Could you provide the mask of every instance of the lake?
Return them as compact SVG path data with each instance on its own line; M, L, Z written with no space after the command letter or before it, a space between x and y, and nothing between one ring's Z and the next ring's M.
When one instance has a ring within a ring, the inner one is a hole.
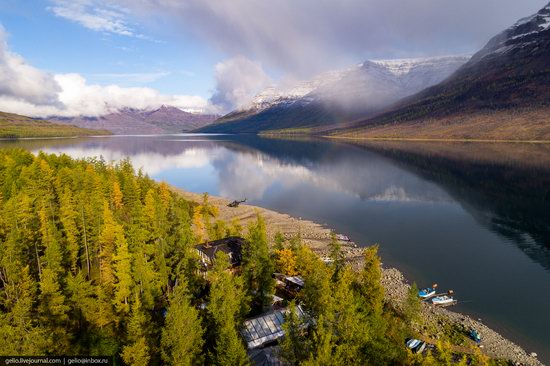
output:
M35 152L64 153L77 158L102 156L106 161L117 161L126 157L153 178L192 192L206 192L232 199L247 198L249 203L321 223L349 236L360 245L380 244L380 251L384 264L401 269L408 279L423 287L437 282L442 290L453 289L460 302L454 309L477 318L530 351L536 351L543 362L550 363L550 145L414 142L346 142L310 139L285 140L247 135L239 136L170 135L166 136L115 136L102 138L1 141L0 147L21 147Z

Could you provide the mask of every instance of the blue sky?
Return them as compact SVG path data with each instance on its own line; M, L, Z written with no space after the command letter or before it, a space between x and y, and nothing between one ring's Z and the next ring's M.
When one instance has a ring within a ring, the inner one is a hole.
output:
M473 53L480 49L489 39L521 18L534 13L547 4L547 0L345 0L158 0L1 0L0 8L0 110L40 117L52 116L101 115L123 108L155 108L162 104L170 104L189 111L223 113L247 103L258 91L282 79L286 82L307 79L321 72L342 68L370 59L385 59Z
M12 51L21 55L33 66L54 73L76 72L84 76L90 82L107 85L113 83L123 86L149 86L168 94L191 94L209 98L214 87L214 68L217 60L222 57L207 46L196 40L179 34L171 35L167 32L159 32L145 39L105 32L98 32L54 15L50 8L52 3L45 0L22 1L18 0L3 0L0 4L0 21L8 34L8 42Z

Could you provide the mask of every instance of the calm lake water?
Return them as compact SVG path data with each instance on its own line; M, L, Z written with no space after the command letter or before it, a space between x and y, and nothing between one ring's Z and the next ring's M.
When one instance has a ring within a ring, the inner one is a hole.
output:
M22 147L35 152L65 153L74 157L102 157L109 162L129 157L134 164L152 177L189 191L204 192L233 199L247 198L249 203L326 224L337 231L348 235L360 245L379 243L384 264L400 268L410 280L422 287L437 282L442 290L453 289L460 302L455 309L478 318L524 347L528 352L535 351L543 362L550 364L550 146L515 144L372 143L354 144L321 140L283 140L246 136L175 135L12 141L0 141L0 147Z

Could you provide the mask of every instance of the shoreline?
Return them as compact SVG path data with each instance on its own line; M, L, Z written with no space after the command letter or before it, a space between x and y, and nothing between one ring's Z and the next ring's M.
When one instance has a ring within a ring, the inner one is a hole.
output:
M308 138L319 138L331 140L356 141L393 141L416 142L451 142L486 143L515 144L550 144L550 140L530 140L508 139L479 139L473 138L469 139L465 138L443 138L399 137L369 137L332 135L328 135L311 133L280 133L267 131L257 133L258 136L281 138L303 137Z
M452 138L411 138L401 137L403 138L395 137L353 137L347 136L327 135L323 135L322 138L340 140L348 140L352 141L356 140L363 141L402 141L425 142L461 142L484 143L495 143L518 144L550 144L550 140L525 140L503 139L474 139Z
M230 200L215 196L209 196L209 202L219 208L219 219L229 222L236 217L244 227L255 218L257 211L261 214L267 223L267 235L272 240L277 232L281 232L287 239L300 233L304 244L310 247L318 256L327 256L329 251L328 246L331 239L331 229L314 222L300 218L294 218L289 215L260 207L244 204L236 208L226 207ZM515 365L543 366L542 362L521 347L501 335L487 326L467 315L455 312L444 308L436 307L424 303L421 310L425 328L423 333L427 340L435 341L439 338L438 334L447 326L456 326L466 329L475 328L483 335L482 349L483 353L493 358L510 360ZM385 290L385 299L394 306L400 307L410 287L404 275L396 268L387 267L382 265L382 284ZM362 248L349 245L343 243L342 248L348 262L355 268L359 268L362 263ZM172 189L190 201L200 202L202 198L201 194L187 192L176 188Z

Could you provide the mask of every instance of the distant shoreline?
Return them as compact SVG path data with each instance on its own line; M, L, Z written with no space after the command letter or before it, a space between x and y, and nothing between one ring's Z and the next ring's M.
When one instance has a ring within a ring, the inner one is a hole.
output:
M550 140L525 140L503 139L475 139L453 138L411 138L401 137L403 138L395 137L353 137L329 135L320 135L304 133L291 133L269 132L261 132L256 135L270 137L314 137L327 139L357 141L396 141L427 142L461 142L484 143L507 143L530 144L550 144Z
M514 140L504 139L500 140L496 139L495 140L487 139L455 139L433 138L401 138L367 137L353 137L331 136L320 136L327 139L350 140L354 140L377 141L400 141L423 142L462 142L485 143L509 143L532 144L550 144L550 140Z
M295 218L288 215L260 207L243 204L236 208L226 207L230 200L215 196L209 196L210 202L219 208L219 219L229 222L233 219L239 219L244 226L255 218L257 211L263 216L266 222L268 238L272 239L278 231L288 238L300 234L304 243L320 256L327 256L329 251L328 246L331 239L331 230L317 223L299 218ZM483 335L483 352L492 358L505 359L525 365L542 366L542 363L519 346L483 324L464 314L426 304L422 308L422 315L425 322L439 331L443 329L445 324L459 325L466 329L475 328ZM382 267L382 283L385 289L386 300L394 306L400 307L410 287L404 276L398 269ZM362 264L362 248L343 245L343 250L349 263L355 268L359 268ZM202 201L202 195L173 188L178 193L190 201L198 202ZM425 340L435 340L430 335L426 335Z

